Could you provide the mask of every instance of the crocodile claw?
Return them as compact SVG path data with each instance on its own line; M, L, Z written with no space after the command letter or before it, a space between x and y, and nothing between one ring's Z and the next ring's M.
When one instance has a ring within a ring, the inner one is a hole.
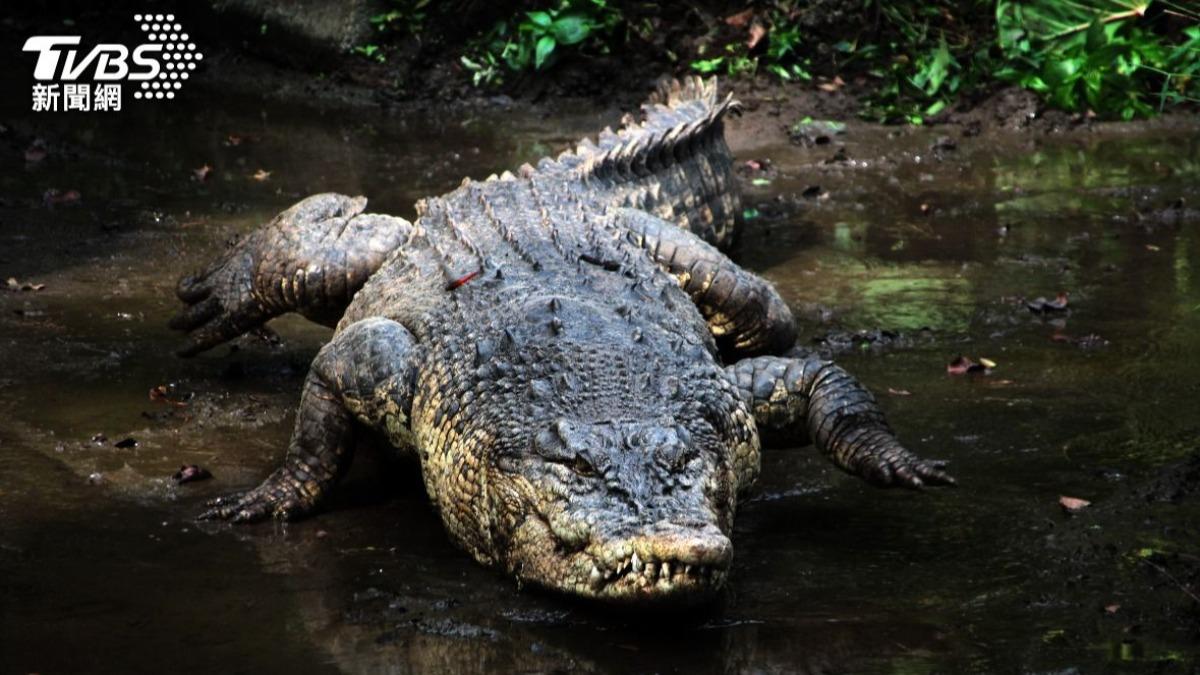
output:
M250 523L272 518L280 520L291 520L304 514L308 509L303 503L292 495L271 488L268 482L250 491L235 493L208 501L205 505L209 508L197 516L197 520L221 520L237 523Z
M943 460L923 460L893 440L882 448L875 449L864 457L859 467L858 473L871 484L881 487L903 487L919 490L928 485L941 485L954 486L958 483L945 469L947 462Z
M203 272L181 278L175 293L186 306L169 321L170 328L188 333L187 343L176 352L181 356L192 356L233 338L272 318L273 313L268 311L256 300L252 291L254 242L252 238L243 241Z

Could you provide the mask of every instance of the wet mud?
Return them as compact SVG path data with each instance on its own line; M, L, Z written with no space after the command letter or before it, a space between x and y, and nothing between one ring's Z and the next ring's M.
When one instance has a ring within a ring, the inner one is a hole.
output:
M368 195L372 209L411 217L415 199L547 154L621 116L589 104L480 102L443 114L258 98L211 88L214 104L137 109L118 116L35 117L13 108L0 113L0 281L0 357L0 672L128 671L591 672L1194 672L1200 635L1197 438L1200 370L1200 120L1176 117L1128 125L1006 125L970 117L928 129L849 124L835 134L788 134L801 115L795 104L759 98L728 133L739 163L748 222L732 255L774 282L801 318L802 345L832 354L877 393L900 437L923 455L948 459L961 485L952 491L882 492L841 475L808 447L767 451L760 490L740 509L734 536L736 556L728 590L713 606L687 616L613 612L532 591L475 564L448 542L414 471L366 452L327 513L301 522L235 528L192 521L205 499L256 484L281 459L307 364L330 333L292 317L272 323L276 336L252 336L190 361L172 356L179 338L168 330L175 279L296 200L319 190ZM994 366L958 376L946 368L960 354ZM1029 303L1066 293L1062 309L1032 312ZM213 477L180 483L172 476L192 464ZM1058 505L1063 495L1091 502L1073 514Z

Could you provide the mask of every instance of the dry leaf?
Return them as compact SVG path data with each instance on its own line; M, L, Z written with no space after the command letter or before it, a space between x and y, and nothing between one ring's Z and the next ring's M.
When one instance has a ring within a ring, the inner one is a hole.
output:
M767 32L765 27L760 22L753 22L749 30L749 36L746 43L747 49L753 50L758 43L766 36Z
M736 28L740 28L746 26L753 17L754 11L751 7L745 10L729 16L724 19L725 23L730 26Z
M818 89L830 93L838 91L844 86L845 82L840 76L836 76L831 82L824 82L818 85Z
M31 164L35 164L45 159L48 153L44 145L36 140L24 151L24 158L27 163Z
M967 357L959 355L946 366L947 373L951 375L958 375L980 373L987 374L989 367L983 362L995 364L989 360L983 359L978 363Z
M182 484L190 482L208 479L212 477L211 473L206 469L197 465L184 465L172 477L176 484Z
M212 166L206 164L192 171L194 179L200 182L206 181L212 170Z
M262 169L258 169L251 177L253 179L260 182L267 180L270 176L271 172Z
M43 201L46 206L52 208L59 205L70 205L78 202L81 198L81 193L77 190L70 190L62 191L52 188L44 192L43 197Z
M1039 297L1031 301L1026 303L1027 308L1034 313L1045 313L1066 311L1069 301L1069 293L1064 291L1059 293L1054 300L1048 300L1043 297Z
M1066 496L1060 496L1058 502L1067 512L1072 513L1078 512L1088 507L1091 503L1090 501L1078 498Z
M913 394L909 391L904 389L895 389L890 387L886 390L890 395L897 396L910 396Z
M169 394L169 388L165 385L159 385L149 390L149 398L151 401L160 402L176 407L186 407L188 403L171 398Z

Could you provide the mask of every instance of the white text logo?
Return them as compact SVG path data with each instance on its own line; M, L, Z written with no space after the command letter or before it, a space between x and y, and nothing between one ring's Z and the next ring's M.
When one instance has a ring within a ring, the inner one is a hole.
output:
M203 56L172 14L138 14L133 17L149 40L130 49L124 44L100 43L85 51L80 46L81 36L45 35L28 38L22 51L37 53L31 104L34 111L120 111L122 104L122 81L140 83L133 93L135 100L173 99Z

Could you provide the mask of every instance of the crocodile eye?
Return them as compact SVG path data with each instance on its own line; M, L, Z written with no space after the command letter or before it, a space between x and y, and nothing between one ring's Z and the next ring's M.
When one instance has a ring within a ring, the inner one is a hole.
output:
M577 474L586 478L596 477L598 473L589 461L581 455L576 455L571 465L572 470Z

